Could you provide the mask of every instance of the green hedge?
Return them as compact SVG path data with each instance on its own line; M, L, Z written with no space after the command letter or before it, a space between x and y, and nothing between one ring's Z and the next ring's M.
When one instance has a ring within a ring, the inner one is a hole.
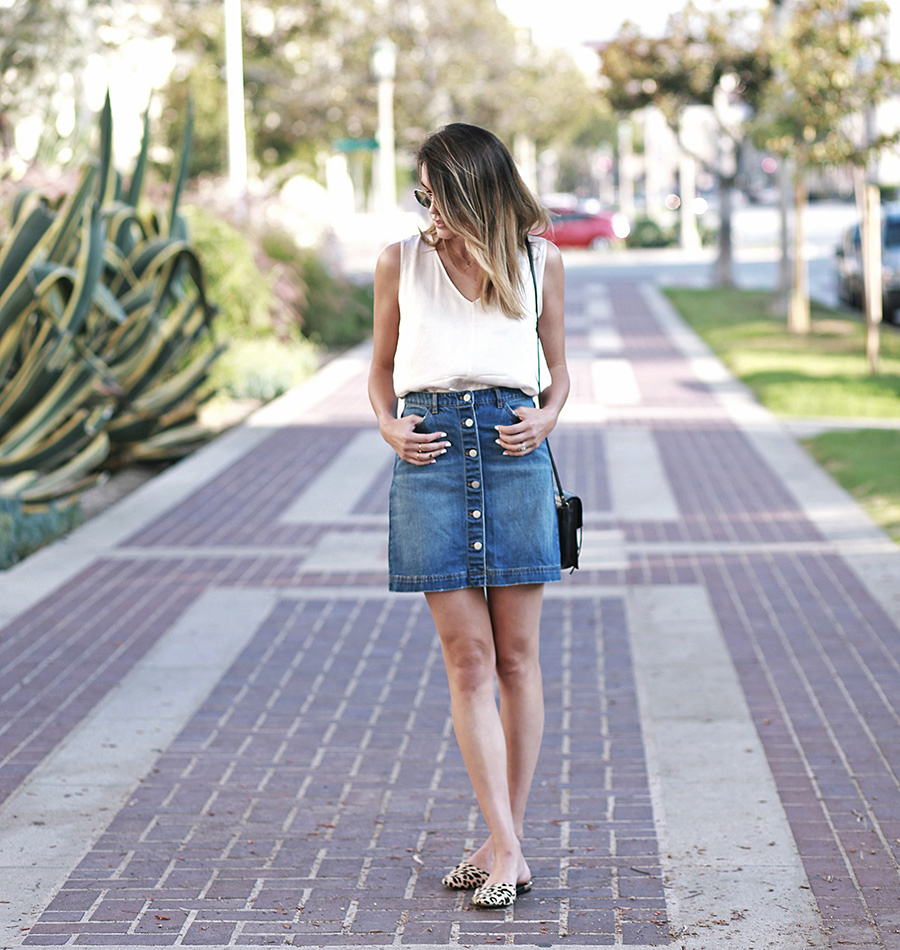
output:
M259 267L252 238L224 219L196 205L185 204L182 212L189 226L192 244L204 266L208 293L218 306L217 331L229 338L237 336L265 336L273 333L272 314L275 304L272 274Z
M300 288L301 292L293 303L303 335L308 339L329 349L339 349L351 346L371 336L374 294L371 284L360 285L333 273L315 250L299 247L283 231L269 230L262 235L261 246L265 255L276 264L282 277L288 285Z
M322 259L319 250L299 246L287 232L273 227L240 229L197 205L187 207L184 213L190 224L192 241L204 265L210 295L219 306L218 329L231 338L268 338L273 336L285 341L297 342L304 339L332 350L352 346L371 335L373 298L372 285L359 285L333 272Z
M633 224L625 244L631 248L655 248L671 246L676 243L676 235L672 229L664 228L658 223L650 218L644 217L636 220Z
M24 512L21 501L17 499L5 499L0 496L0 570L6 569L48 543L67 533L79 525L84 520L79 504L51 505L46 511Z
M240 338L232 340L229 348L216 365L211 375L211 383L214 390L225 393L233 399L245 399L269 401L298 385L315 372L320 362L319 348L307 341L284 341L271 336L264 338Z

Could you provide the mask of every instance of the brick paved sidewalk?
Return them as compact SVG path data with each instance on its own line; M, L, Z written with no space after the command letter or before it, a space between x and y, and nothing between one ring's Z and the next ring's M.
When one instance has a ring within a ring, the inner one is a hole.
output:
M442 888L439 878L484 834L452 733L440 650L422 597L386 593L386 515L391 456L373 429L365 397L365 352L350 353L304 388L153 482L73 536L0 579L0 946L470 945L684 947L900 947L900 799L895 766L900 750L900 560L894 548L698 344L654 289L569 269L569 343L574 392L553 445L566 480L583 495L588 513L583 570L548 588L542 629L548 724L526 833L535 890L504 912L481 912Z

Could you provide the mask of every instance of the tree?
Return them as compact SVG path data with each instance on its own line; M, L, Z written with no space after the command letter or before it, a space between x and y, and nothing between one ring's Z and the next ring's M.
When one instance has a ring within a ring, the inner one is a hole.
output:
M368 0L345 3L334 0L243 0L245 86L250 149L258 167L265 172L297 160L307 169L314 169L318 154L338 139L374 137L377 118L375 88L370 72L371 49L378 36L388 36L397 44L396 119L398 145L411 147L436 126L455 119L485 125L507 140L525 131L540 144L579 135L596 109L584 78L565 56L543 52L517 33L492 0L458 0L451 6L437 0L398 0L388 5ZM161 23L175 31L180 64L165 94L168 104L170 145L178 141L180 104L190 83L197 107L194 173L221 169L225 154L220 66L223 61L223 29L220 4L198 4L189 0L158 0L168 10Z
M738 178L737 156L748 135L747 119L758 108L761 92L771 76L770 56L760 42L761 22L753 10L701 11L690 2L683 10L670 16L663 37L650 39L631 23L624 24L615 38L599 50L602 76L606 79L605 96L614 110L627 115L651 105L660 109L683 147L680 118L689 106L707 106L715 118L722 146L715 162L695 154L696 160L717 178L720 202L719 254L716 271L717 283L724 286L733 284L731 220L731 197Z
M316 148L337 137L371 134L364 121L374 108L369 92L367 40L362 38L370 11L364 2L353 5L359 16L346 17L340 4L315 1L293 2L286 0L243 0L242 13L245 88L249 149L259 169L271 169L297 158L314 167ZM181 136L182 103L190 90L196 105L195 149L190 173L194 174L221 172L226 162L224 59L224 20L222 3L197 3L192 0L156 0L163 11L159 29L173 31L178 63L169 84L162 92L166 110L165 143L172 151Z
M487 127L509 142L519 133L527 133L541 145L578 135L592 99L584 77L565 53L538 48L526 34L516 30L492 0L459 0L451 5L436 0L396 0L386 27L406 56L401 55L398 82L398 123L410 145L418 142L426 132L449 121L467 121Z
M10 161L15 152L15 128L23 121L33 122L36 139L45 140L49 134L55 146L59 137L55 126L60 107L60 94L67 94L77 102L83 97L82 72L87 55L102 48L98 36L101 27L110 23L111 12L108 4L89 0L17 0L11 3L0 3L0 157Z
M811 168L852 166L858 170L857 181L872 157L899 138L895 135L868 135L867 118L875 105L900 89L900 65L889 60L880 40L889 6L879 0L799 0L790 4L783 29L770 31L768 43L773 72L764 89L754 134L759 145L793 164L796 214L791 292L788 311L788 328L801 334L809 331L809 303L802 246L807 173ZM868 293L869 357L873 370L877 364L877 327L880 317L871 307L880 308L880 289L875 302L873 293ZM861 200L862 212L867 203Z

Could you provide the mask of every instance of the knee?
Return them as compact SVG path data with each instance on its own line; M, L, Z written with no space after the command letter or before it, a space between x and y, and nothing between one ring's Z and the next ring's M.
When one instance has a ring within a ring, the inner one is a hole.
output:
M471 641L469 642L445 645L444 656L448 674L456 687L472 692L493 683L495 660L494 651L489 645Z
M504 686L513 687L522 683L530 682L536 675L540 675L539 656L537 651L529 644L517 644L498 649L496 663L496 671L498 679Z

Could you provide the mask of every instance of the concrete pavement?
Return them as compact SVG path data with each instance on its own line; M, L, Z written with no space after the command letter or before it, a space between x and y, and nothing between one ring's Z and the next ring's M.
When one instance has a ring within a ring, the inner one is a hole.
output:
M505 944L539 947L900 947L900 627L900 553L706 350L653 287L575 264L567 272L572 397L552 442L565 480L586 502L583 569L548 588L542 628L548 726L526 834L536 889L505 912L480 912L440 886L440 877L483 833L452 732L439 647L422 597L386 593L386 507L392 457L375 432L365 397L366 349L351 351L300 388L147 485L63 541L0 577L0 946L430 946Z

